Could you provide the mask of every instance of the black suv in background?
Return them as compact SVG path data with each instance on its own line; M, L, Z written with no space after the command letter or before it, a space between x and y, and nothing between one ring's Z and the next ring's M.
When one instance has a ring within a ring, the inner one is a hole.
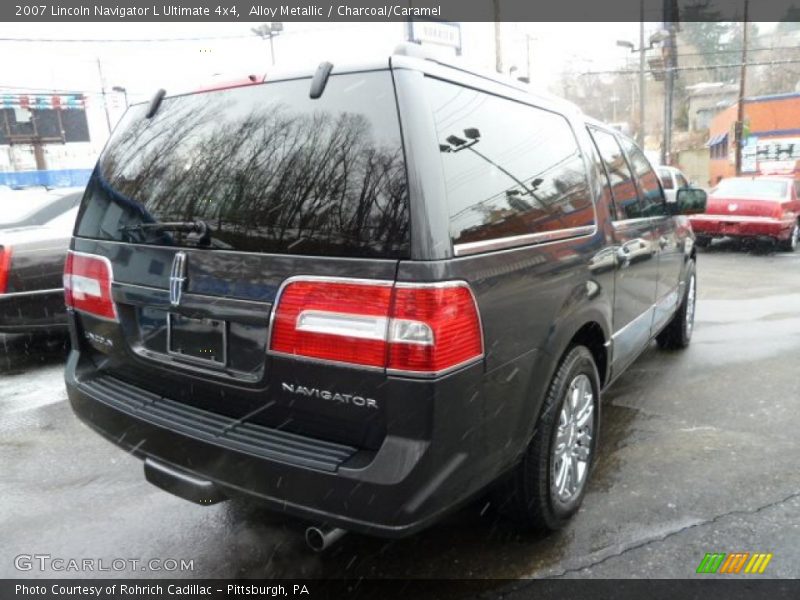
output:
M148 480L186 498L206 504L243 493L281 511L332 527L396 537L416 532L493 484L506 510L529 527L557 529L579 508L594 457L599 430L600 394L655 338L662 347L683 348L691 338L696 293L694 236L682 212L702 210L704 192L685 189L674 205L666 205L658 177L640 149L624 136L584 117L573 105L553 97L532 94L516 84L406 53L347 67L325 63L307 73L270 77L131 106L102 154L83 199L64 274L73 343L65 380L77 416L114 443L143 458ZM317 530L316 547L337 536L341 529Z

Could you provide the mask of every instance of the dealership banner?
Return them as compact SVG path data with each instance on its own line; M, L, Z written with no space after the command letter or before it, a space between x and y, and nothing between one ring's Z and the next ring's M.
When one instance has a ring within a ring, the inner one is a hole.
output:
M643 4L638 0L561 0L554 2L523 0L387 0L384 4L371 0L179 0L161 3L144 0L119 0L99 1L77 0L18 0L0 3L0 17L5 21L54 22L121 21L253 21L315 21L319 22L354 21L407 21L411 19L427 19L451 22L476 21L638 21L644 16L645 21L679 20L684 21L741 21L743 17L743 2L726 0L644 0ZM794 0L760 0L749 3L748 21L800 21L800 9Z
M365 579L317 580L253 579L249 580L89 579L0 579L0 597L4 600L35 598L39 600L83 600L93 598L103 600L179 600L183 599L230 600L238 598L286 598L296 600L313 600L354 599L407 600L423 596L430 599L453 600L465 599L542 600L595 600L604 599L625 600L659 600L724 598L728 600L771 600L796 599L800 593L800 580L750 579L733 574L680 580L646 579L630 580L587 580L575 579L513 580L491 579L431 580ZM658 569L654 567L653 577L658 577Z
M0 96L0 109L5 108L12 108L32 110L52 109L73 110L81 110L85 109L85 99L82 94L62 95L39 95L17 94L5 94Z

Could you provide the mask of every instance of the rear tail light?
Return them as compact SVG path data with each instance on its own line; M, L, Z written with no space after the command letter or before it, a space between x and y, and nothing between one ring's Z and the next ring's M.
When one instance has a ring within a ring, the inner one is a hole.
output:
M8 284L10 273L12 250L11 246L0 246L0 294L8 292Z
M422 372L441 372L483 355L481 328L476 303L469 287L463 281L443 284L423 286L408 284L396 284L392 318L389 335L389 352L388 369L395 371Z
M63 280L66 306L96 316L113 320L117 319L116 307L112 299L111 284L113 280L110 261L104 257L69 251L66 259Z
M482 357L483 345L479 315L472 292L465 282L449 282L437 284L418 284L322 278L299 278L288 282L277 298L270 339L270 351L279 354L387 370L392 373L427 375L439 374Z

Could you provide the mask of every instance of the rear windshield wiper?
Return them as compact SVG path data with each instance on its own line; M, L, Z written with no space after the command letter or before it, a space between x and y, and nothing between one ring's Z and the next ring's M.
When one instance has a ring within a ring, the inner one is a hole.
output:
M207 224L200 220L195 221L160 222L152 223L141 223L132 225L128 225L119 227L119 231L123 232L142 231L156 230L157 231L166 231L186 233L195 233L202 238L208 233L209 229Z

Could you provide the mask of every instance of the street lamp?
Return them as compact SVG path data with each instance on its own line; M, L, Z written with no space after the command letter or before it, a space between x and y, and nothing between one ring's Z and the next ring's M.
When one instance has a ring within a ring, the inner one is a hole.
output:
M118 93L122 93L124 96L125 105L126 109L129 107L129 104L127 91L125 87L119 86L113 86L111 90Z
M529 195L538 201L538 197L534 194L533 190L541 184L541 180L533 180L533 188L529 188L525 183L499 164L494 161L484 154L480 152L473 147L481 141L481 134L478 128L471 127L463 129L463 134L466 139L454 134L446 137L446 144L439 143L439 150L443 153L456 153L468 149L480 158L488 163L506 175L515 182L523 189L525 194Z
M281 22L273 22L268 24L264 24L258 27L250 29L252 32L264 39L268 39L270 43L270 52L272 65L275 66L275 52L273 39L284 30L283 23Z
M649 39L649 44L645 47L644 40L644 22L643 17L640 23L640 44L638 49L632 42L625 40L617 40L616 44L617 46L629 49L631 53L639 53L639 124L637 134L637 141L639 145L643 147L644 143L644 130L645 126L644 122L645 104L645 55L646 51L652 49L654 45L662 42L669 38L669 32L663 30L658 30L652 34Z

